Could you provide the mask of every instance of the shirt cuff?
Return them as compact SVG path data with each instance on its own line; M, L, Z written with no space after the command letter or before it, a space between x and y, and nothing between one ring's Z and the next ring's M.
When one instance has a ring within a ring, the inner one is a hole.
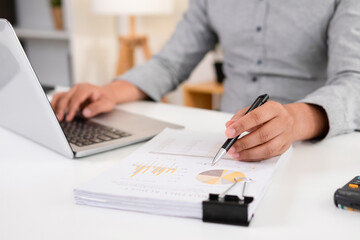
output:
M138 75L140 74L133 73L133 70L131 70L127 72L126 73L115 78L114 81L121 80L128 82L134 85L143 92L152 100L155 101L160 101L162 98L157 91L155 91L144 86L144 76Z
M320 140L332 137L338 135L348 133L354 131L351 127L351 122L347 121L346 112L343 108L341 101L337 102L336 99L331 100L327 97L321 94L312 93L304 98L296 102L301 102L309 104L316 105L324 109L328 119L329 125L329 129L327 133L323 138L319 139Z
M161 101L164 95L170 91L174 88L173 84L170 80L170 78L165 70L158 64L152 59L146 63L133 68L132 69L117 77L113 80L123 80L133 84L139 89L145 93L149 98L155 101Z

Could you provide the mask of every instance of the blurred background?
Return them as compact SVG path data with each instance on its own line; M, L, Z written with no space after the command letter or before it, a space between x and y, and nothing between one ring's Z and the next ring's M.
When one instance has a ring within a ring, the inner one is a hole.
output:
M121 42L119 38L123 37L123 43L132 38L132 27L136 28L136 36L146 36L148 54L153 55L159 51L173 32L177 23L182 17L188 6L188 0L133 0L129 1L119 0L0 0L0 17L6 18L11 22L42 85L47 86L71 86L76 83L85 82L101 85L108 83L116 76L119 70L119 64L131 60L135 66L144 62L148 59L144 51L144 43L133 49L134 53L120 49ZM214 86L208 89L209 83L216 83L216 77L214 62L221 58L219 53L210 52L197 67L184 86L180 86L176 91L167 95L163 101L174 104L195 104L195 99L189 99L197 94L203 94L204 99L199 101L210 101L213 103L200 103L200 107L217 109L223 86ZM118 8L108 8L117 4ZM203 86L207 87L204 92Z

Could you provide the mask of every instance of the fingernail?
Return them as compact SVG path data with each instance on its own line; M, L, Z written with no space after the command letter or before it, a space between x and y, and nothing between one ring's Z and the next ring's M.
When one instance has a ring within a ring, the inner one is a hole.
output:
M236 131L234 130L236 129L230 128L226 130L226 135L230 138L231 138L235 137Z
M235 149L232 147L228 150L228 154L232 154L235 153Z
M84 109L83 114L85 117L89 117L91 114L91 110L87 109Z
M236 159L240 158L240 154L239 153L236 153L232 154L232 156L235 160Z

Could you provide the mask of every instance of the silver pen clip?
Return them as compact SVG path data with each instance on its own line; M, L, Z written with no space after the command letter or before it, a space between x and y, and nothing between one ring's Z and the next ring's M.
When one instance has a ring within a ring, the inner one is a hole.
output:
M246 183L251 182L255 181L250 178L244 177L235 177L234 179L234 183L227 189L222 193L218 196L219 201L224 201L225 199L226 194L239 183L241 182L245 183L243 185L242 192L240 196L238 196L241 202L243 202L245 198L244 194L245 194Z

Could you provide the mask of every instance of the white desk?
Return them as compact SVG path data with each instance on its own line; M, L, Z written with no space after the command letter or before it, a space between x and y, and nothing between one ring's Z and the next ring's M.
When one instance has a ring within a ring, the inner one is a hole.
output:
M177 218L75 205L72 192L74 187L95 177L138 148L141 144L135 145L77 160L70 160L12 133L0 128L0 240L41 239L54 240L87 239L123 239L260 239L359 239L360 213L346 211L335 208L333 201L334 191L356 175L360 175L360 133L354 133L341 136L315 144L309 143L295 143L292 157L277 170L269 188L256 212L250 227L244 227L205 223L199 220ZM119 106L123 109L183 125L190 129L199 130L224 131L224 124L232 115L222 113L157 103L141 102Z

